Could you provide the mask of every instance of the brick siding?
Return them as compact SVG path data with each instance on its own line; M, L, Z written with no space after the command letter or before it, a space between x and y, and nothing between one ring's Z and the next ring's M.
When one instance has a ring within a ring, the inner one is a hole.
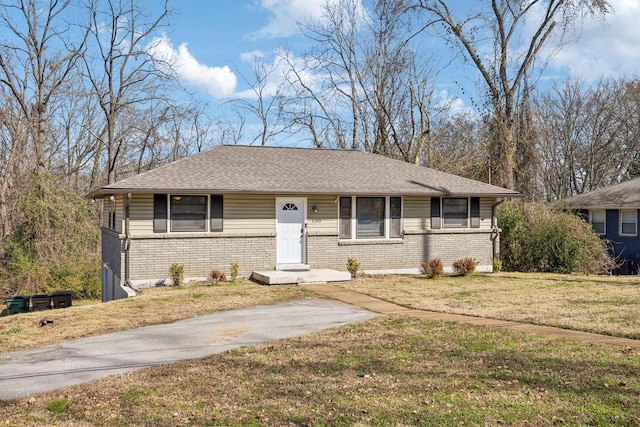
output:
M276 265L276 235L267 233L262 235L236 235L216 236L200 234L173 236L140 236L132 238L130 249L130 272L132 282L138 286L152 286L168 280L170 264L183 264L185 280L206 278L214 268L230 275L230 262L238 262L240 276L248 277L254 270L273 270ZM447 269L457 259L469 257L477 258L478 264L486 269L492 265L493 243L490 230L472 230L456 231L431 230L426 232L405 234L402 240L363 240L345 241L332 234L316 234L307 236L307 263L313 268L330 268L345 271L348 258L353 257L359 261L363 270L396 270L419 269L421 262L438 257ZM124 280L124 236L103 229L103 262L108 263L115 275Z

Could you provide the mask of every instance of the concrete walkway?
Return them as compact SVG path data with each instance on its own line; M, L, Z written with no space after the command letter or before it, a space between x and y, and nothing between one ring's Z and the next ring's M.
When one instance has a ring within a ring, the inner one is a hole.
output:
M213 313L166 324L162 324L80 339L22 351L0 354L0 400L10 400L95 380L111 375L151 366L204 357L234 348L298 336L329 328L376 317L375 313L337 301L317 299L304 299L281 303Z
M486 318L463 315L434 312L407 308L369 296L332 284L310 284L302 286L308 289L330 298L363 308L372 312L389 315L407 315L424 319L466 323L506 330L515 330L529 333L571 339L596 344L611 345L634 349L640 349L640 340L622 338L552 327Z

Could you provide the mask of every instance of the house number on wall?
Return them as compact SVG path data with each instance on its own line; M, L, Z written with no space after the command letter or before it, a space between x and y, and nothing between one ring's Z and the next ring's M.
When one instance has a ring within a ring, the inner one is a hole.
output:
M322 221L321 219L317 218L312 218L311 221L313 223L321 223Z

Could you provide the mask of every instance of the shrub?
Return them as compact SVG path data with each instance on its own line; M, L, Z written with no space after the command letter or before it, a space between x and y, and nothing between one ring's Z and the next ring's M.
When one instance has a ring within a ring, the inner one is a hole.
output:
M174 263L175 264L171 264L170 269L170 276L175 286L180 286L183 284L184 276L184 267L183 265Z
M498 272L502 271L503 266L502 261L503 260L495 258L492 260L493 272Z
M454 270L454 271L464 276L470 274L474 273L476 266L476 262L475 258L464 258L454 261L452 265Z
M77 298L99 298L101 290L100 279L100 249L99 230L85 200L53 175L44 174L33 176L18 193L6 198L4 203L10 203L12 207L10 219L9 234L0 238L0 296L15 294L41 294L59 290L72 290Z
M352 278L356 278L358 276L360 268L360 263L357 259L350 257L347 261L347 269L350 273Z
M239 274L239 266L238 262L231 262L230 264L231 276L231 280L234 281L238 278Z
M63 398L57 398L52 400L47 403L46 408L49 411L57 414L61 414L68 411L72 407L71 403L67 400Z
M210 274L210 279L213 283L213 285L217 285L220 281L224 281L223 282L227 280L227 277L225 273L218 270L212 270Z
M440 260L436 258L437 259L432 259L427 262L421 263L421 268L423 273L429 278L435 278L442 275L444 271L443 270L443 265Z
M556 210L546 204L536 203L508 202L498 211L498 225L503 231L501 237L501 257L504 269L510 271L596 274L608 272L615 264L609 255L604 241L593 232L591 226L576 215Z

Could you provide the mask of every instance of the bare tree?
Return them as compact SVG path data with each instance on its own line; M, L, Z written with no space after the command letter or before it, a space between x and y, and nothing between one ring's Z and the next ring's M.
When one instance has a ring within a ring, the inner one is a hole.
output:
M488 94L488 106L494 118L495 143L500 157L491 159L496 168L496 182L514 190L516 182L514 177L517 163L517 115L518 97L524 81L533 75L534 70L540 71L548 57L545 52L554 52L567 41L567 32L586 15L603 16L610 11L607 0L491 0L472 2L476 7L464 7L465 15L458 15L459 7L453 8L453 2L442 0L416 0L413 8L426 12L428 29L435 32L458 49L466 59L470 61L480 74L482 87ZM487 40L493 45L492 54L486 55Z
M228 101L237 109L238 116L242 115L242 111L256 118L259 122L258 131L250 143L253 144L257 142L263 147L287 130L290 126L282 121L285 98L284 88L286 83L285 73L281 65L285 62L282 53L277 52L273 63L269 65L265 63L262 57L254 54L251 65L252 76L241 75L242 78L250 87L245 96Z
M43 1L33 0L18 0L20 1L0 3L0 24L5 35L0 45L0 83L7 87L20 110L20 116L27 122L29 138L32 142L33 165L34 171L40 173L45 170L46 152L46 145L48 134L48 122L47 111L52 98L65 82L72 71L84 47L84 38L80 37L74 45L74 37L66 18L71 0L62 1L56 0ZM22 142L25 146L27 141Z
M88 52L85 56L85 64L86 76L97 99L105 121L104 128L95 133L105 154L106 178L107 183L115 182L118 162L125 151L128 134L131 129L124 118L126 114L134 116L133 109L143 108L144 104L164 96L162 84L171 80L169 64L162 63L163 59L153 55L150 46L152 34L162 26L168 15L167 0L163 1L163 7L156 16L151 17L133 0L90 0L86 7L92 19L89 28L90 39ZM99 169L101 156L96 156L95 169Z
M420 56L414 46L411 19L405 12L406 0L376 0L371 10L363 9L360 2L352 0L341 0L326 3L322 20L305 25L302 31L315 45L305 57L305 68L292 63L291 82L295 89L298 102L290 103L298 108L292 112L294 122L309 132L315 146L334 146L340 148L361 149L419 164L423 147L429 143L430 115L434 112L435 76L429 60Z
M638 161L638 152L640 148L640 86L636 80L602 80L593 85L588 85L583 81L569 78L561 85L555 85L547 92L540 95L535 105L539 133L536 146L541 160L542 169L541 180L544 184L545 196L548 200L555 200L595 189L629 179Z

